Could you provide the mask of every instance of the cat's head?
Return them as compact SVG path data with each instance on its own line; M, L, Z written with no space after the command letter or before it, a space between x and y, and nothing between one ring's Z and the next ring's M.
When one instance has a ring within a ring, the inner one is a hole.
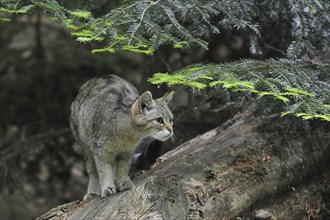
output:
M132 106L131 110L132 116L132 121L134 125L135 125L145 133L150 136L159 140L164 141L171 137L173 134L173 115L169 109L167 104L172 98L173 92L165 95L161 98L153 100L152 95L148 90L140 96Z

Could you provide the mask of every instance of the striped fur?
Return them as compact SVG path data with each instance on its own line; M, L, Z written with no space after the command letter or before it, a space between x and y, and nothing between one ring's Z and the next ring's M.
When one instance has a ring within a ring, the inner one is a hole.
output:
M172 122L173 116L167 105L172 96L170 95L154 100L150 92L145 92L140 96L133 85L117 76L113 75L108 75L101 77L92 79L83 85L71 107L71 119L70 124L75 138L86 160L86 164L89 177L88 191L84 198L86 200L96 195L107 196L116 192L131 188L132 183L128 176L128 172L131 161L132 154L136 146L141 139L148 136L163 141L171 137L173 133Z

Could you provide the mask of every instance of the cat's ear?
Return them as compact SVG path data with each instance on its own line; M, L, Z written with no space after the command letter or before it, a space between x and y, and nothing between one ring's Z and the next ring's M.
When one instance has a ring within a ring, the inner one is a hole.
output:
M173 91L166 93L161 99L160 97L161 100L167 103L168 103L172 100L174 93L174 91Z
M139 106L142 111L145 109L149 109L154 105L154 101L153 101L151 92L149 91L144 92L141 96L140 96L138 100Z

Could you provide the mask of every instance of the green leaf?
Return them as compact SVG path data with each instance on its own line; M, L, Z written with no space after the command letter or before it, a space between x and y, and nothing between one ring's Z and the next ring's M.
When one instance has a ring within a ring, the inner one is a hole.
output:
M92 15L91 12L82 10L77 10L75 11L71 11L70 13L76 17L85 19L87 20Z
M142 53L148 55L152 55L155 51L155 49L151 47L148 47L148 45L141 44L143 45L133 46L123 46L122 49L128 51L138 53Z
M294 114L298 117L302 117L309 116L309 114L300 112L301 113L296 113Z
M161 84L165 83L169 85L172 85L181 84L185 82L186 82L186 76L179 74L170 75L167 73L157 73L152 77L147 80L153 84L161 85Z
M89 37L92 37L93 33L92 31L88 30L81 30L83 31L75 32L71 33L72 36Z
M210 83L209 84L210 87L213 87L219 84L222 84L226 81L221 80L218 80L214 81Z
M104 40L104 37L78 37L77 40L78 41L81 43L87 43L93 41L100 41Z
M65 29L66 28L73 30L78 30L82 28L84 26L82 25L79 26L74 24L74 20L72 19L66 19L62 22L64 22ZM71 34L71 35L76 36L74 33L78 33L76 32L72 33ZM53 19L56 20L56 18Z
M68 24L64 26L68 29L75 30L79 30L81 27L71 24Z
M182 84L185 84L190 87L192 88L203 89L207 87L207 84L193 81L194 82L187 82Z
M189 43L188 41L182 41L180 42L179 42L173 45L173 47L178 49L186 47L190 44Z
M201 66L193 66L195 67L190 67L188 70L189 73L191 74L198 71L205 69L205 67Z
M284 96L278 94L274 94L274 97L279 100L283 101L284 103L288 103L290 100Z
M228 89L232 89L234 91L254 91L259 92L254 89L254 83L253 83L246 81L242 81L232 82L221 80L216 80L218 81L214 81L209 84L212 87L216 86L214 85L222 84L222 87Z
M116 41L124 41L128 39L124 36L117 36L116 39Z
M94 49L90 52L95 53L104 52L115 53L116 52L115 48L109 47L105 47L107 48Z
M303 95L311 97L315 97L315 95L304 90L302 90L295 88L291 87L293 88L285 88L286 91L289 91L287 92L282 93L282 95L289 95L296 96Z
M284 96L273 92L261 92L258 94L260 98L264 96L269 95L274 97L279 100L283 101L284 103L288 103L290 100Z
M9 18L0 18L0 23L3 22L9 22L13 19Z
M286 111L281 113L281 117L283 117L290 114L294 114L293 113L292 111Z
M212 77L205 75L203 75L199 78L203 79L214 80Z
M301 117L306 120L313 119L315 117L312 115L306 115Z
M313 117L318 118L319 118L330 122L330 114L325 114L327 115L316 115Z
M0 8L0 12L4 12L8 13L17 14L27 13L30 9L34 7L34 5L27 5L19 9L9 9L1 7Z
M313 115L305 113L298 113L294 114L295 113L291 111L281 112L281 117L283 117L290 114L293 114L297 117L301 117L306 120L309 120L314 118L318 118L323 120L328 121L330 122L330 114L323 115L319 114Z

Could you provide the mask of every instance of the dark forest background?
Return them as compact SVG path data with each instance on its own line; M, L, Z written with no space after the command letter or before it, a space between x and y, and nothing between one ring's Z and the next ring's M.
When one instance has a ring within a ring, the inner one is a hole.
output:
M82 84L92 77L105 74L116 74L126 79L134 84L140 92L150 90L155 97L161 97L168 89L164 87L159 88L147 83L147 79L155 72L173 71L193 63L213 60L217 62L228 61L248 56L248 49L242 36L236 36L237 42L231 42L230 36L221 40L219 36L215 36L211 52L199 47L188 49L174 49L170 47L163 47L153 57L127 52L120 52L116 54L91 54L92 45L81 44L76 42L68 32L56 22L52 21L45 15L25 15L17 17L11 24L1 24L1 63L0 67L1 81L1 167L4 171L1 177L1 217L5 219L30 219L39 215L55 205L82 198L85 192L88 180L83 161L73 148L73 138L69 128L69 122L70 106ZM209 111L212 103L199 103L189 89L185 89L176 96L173 105L176 118L175 124L176 136L176 142L170 145L176 145L210 129L222 123L232 112L218 114Z
M163 45L151 56L129 52L105 53L90 53L97 45L79 43L70 35L70 31L41 11L35 13L12 16L12 22L0 23L0 158L0 193L0 219L30 219L38 216L54 206L73 200L81 199L86 189L88 181L83 160L73 147L74 142L69 127L70 106L82 84L92 77L107 74L116 74L133 83L140 92L150 90L155 97L159 97L169 90L166 86L157 87L148 83L147 79L157 72L170 72L195 63L221 63L247 58L262 59L287 57L286 49L292 40L291 32L293 27L286 15L279 12L261 24L261 47L264 53L256 55L251 49L247 33L239 29L223 29L220 34L212 34L206 39L209 43L207 49L200 46L195 46L185 49L175 49L171 46ZM231 94L230 100L219 94L214 98L206 100L201 93L193 93L189 88L184 88L175 96L172 106L175 117L176 142L164 144L164 152L191 138L223 123L242 108L238 105L228 105L228 101L235 100L235 94ZM306 51L300 52L298 59L329 61L329 49L321 54L310 54ZM95 9L94 13L101 13L112 5L103 1L105 7ZM226 104L227 108L218 108Z

